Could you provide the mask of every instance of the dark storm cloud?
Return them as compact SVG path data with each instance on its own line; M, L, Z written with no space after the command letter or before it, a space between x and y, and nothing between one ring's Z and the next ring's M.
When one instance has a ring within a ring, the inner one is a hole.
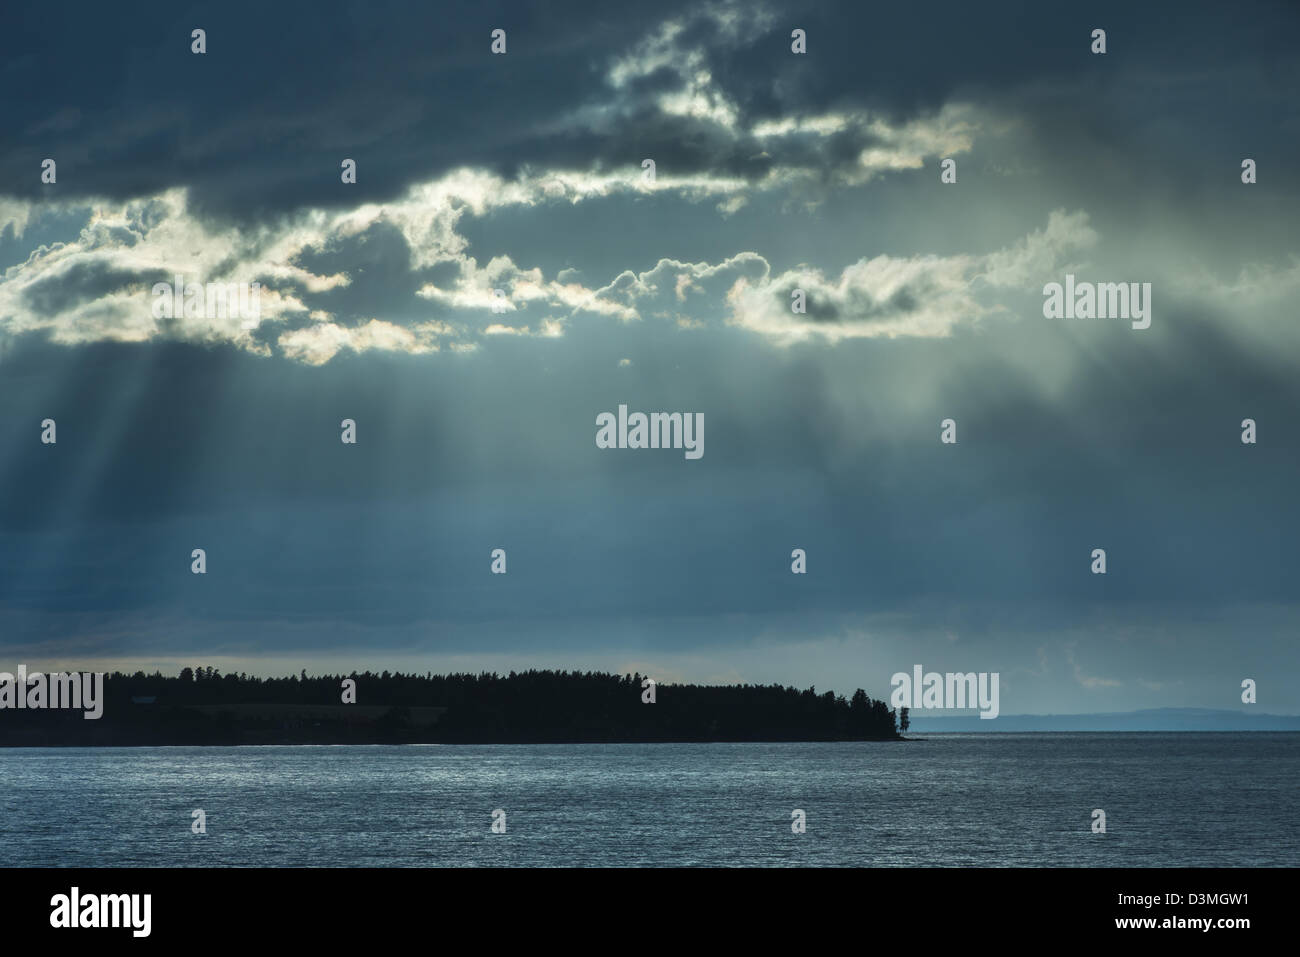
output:
M1150 71L1207 78L1204 108L1211 128L1242 121L1274 96L1294 88L1300 17L1273 3L1185 8L1174 18L1157 9L1116 3L1077 9L1031 3L989 7L942 3L919 18L911 8L855 4L773 5L766 21L734 6L740 27L730 32L693 4L633 5L612 16L604 3L569 3L538 10L515 4L434 4L383 4L306 14L299 8L240 3L179 13L174 6L70 7L68 29L52 28L40 7L16 6L0 41L7 89L0 120L12 135L0 150L4 190L22 197L143 196L169 186L190 186L196 210L246 221L306 206L329 208L396 198L410 185L468 163L510 176L522 168L636 163L647 154L677 171L760 176L775 161L824 170L851 163L865 142L859 134L791 142L765 158L744 131L758 121L841 109L867 109L901 120L933 111L955 96L1008 104L1077 135L1082 124L1106 123L1122 143L1153 118L1140 106ZM650 109L654 97L681 81L670 64L612 90L606 71L667 20L687 24L673 47L703 50L712 81L739 107L739 128L731 138L723 129ZM1110 48L1105 59L1088 54L1088 34L1095 25L1108 28ZM509 30L509 54L490 56L488 33L498 25ZM339 164L345 156L359 161L356 187L340 189ZM810 33L806 57L789 53L789 29L797 25ZM59 161L59 183L42 187L38 165L47 155ZM190 29L201 26L208 32L208 54L190 54ZM598 130L575 118L586 107L602 108ZM1253 140L1257 147L1279 142L1280 132L1263 130ZM1214 74L1235 69L1231 94Z
M626 11L612 19L603 3L574 3L561 12L500 3L381 4L329 12L262 4L231 4L182 12L167 3L113 10L86 4L67 11L76 28L54 29L39 9L14 8L0 42L0 55L8 64L7 95L0 113L5 128L26 133L6 140L3 156L4 186L22 197L42 195L38 163L48 155L59 161L59 182L43 195L134 197L172 186L190 186L201 209L248 219L307 205L328 207L396 197L410 184L464 163L500 167L540 160L520 149L536 122L569 109L595 81L592 65L641 35L672 6ZM357 159L361 170L355 190L339 190L339 165L344 156ZM504 57L489 57L490 30L508 28L511 51ZM190 31L197 26L207 30L208 53L190 53Z
M598 131L566 130L536 140L535 147L546 163L562 168L603 169L639 164L644 157L654 158L659 175L684 175L704 171L718 177L737 177L755 181L771 170L774 158L764 154L761 143L749 136L738 137L734 132L703 119L663 114L654 104L646 104Z

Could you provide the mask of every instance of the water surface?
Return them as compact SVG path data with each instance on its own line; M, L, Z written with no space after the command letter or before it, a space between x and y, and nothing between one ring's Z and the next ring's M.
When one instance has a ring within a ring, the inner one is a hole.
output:
M259 747L211 748L0 749L0 865L223 866L587 866L593 865L1300 866L1300 733L1067 734L928 735L924 742L888 743ZM1090 833L1094 808L1107 812L1107 834ZM207 834L191 834L192 810L206 811ZM491 834L492 810L505 810L507 833ZM791 833L791 811L807 813L807 833Z

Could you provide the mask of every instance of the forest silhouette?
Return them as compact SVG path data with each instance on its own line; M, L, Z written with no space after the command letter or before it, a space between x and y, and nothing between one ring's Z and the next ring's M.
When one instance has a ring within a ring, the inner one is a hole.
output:
M413 674L391 672L269 678L220 672L210 667L184 668L178 677L142 673L105 675L103 717L86 721L78 710L7 710L0 713L0 746L362 743L517 743L900 740L895 712L859 689L850 697L775 685L731 685L657 684L650 704L642 675L548 670L496 673ZM344 679L355 681L355 703L343 703Z

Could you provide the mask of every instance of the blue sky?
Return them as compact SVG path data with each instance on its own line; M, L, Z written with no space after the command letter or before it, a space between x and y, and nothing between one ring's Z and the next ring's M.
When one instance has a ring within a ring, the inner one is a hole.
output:
M1238 706L1242 678L1257 679L1262 711L1300 712L1295 492L1300 454L1296 237L1300 18L1289 5L941 4L882 11L861 4L443 5L366 4L304 14L263 5L68 7L77 28L54 29L39 9L16 9L0 42L5 136L0 149L0 658L34 667L175 669L200 663L256 672L553 667L640 670L668 680L793 682L886 698L896 670L1000 672L1003 714ZM1070 274L1083 281L1152 283L1152 324L1043 318L1043 285ZM704 414L706 454L596 448L596 416L619 408ZM194 282L260 282L261 319L154 316L150 287L179 274ZM508 574L489 574L495 547L508 550ZM808 574L791 575L791 549L807 550ZM207 574L190 574L191 549L207 550ZM1107 575L1089 572L1095 547L1107 549ZM57 444L40 443L42 419L57 420ZM1241 444L1242 419L1257 420L1258 443ZM957 421L957 444L939 443L944 418ZM342 419L357 422L357 444L340 443ZM489 52L494 28L507 31L506 55ZM1107 53L1091 53L1093 28L1107 30ZM790 52L794 28L807 31L807 54ZM191 53L192 29L205 28L207 53ZM1258 182L1241 183L1242 159L1257 162ZM940 182L942 159L956 160L957 182ZM340 182L343 159L357 161L356 183ZM806 291L807 313L790 311L793 289ZM41 182L43 159L57 160L56 182Z

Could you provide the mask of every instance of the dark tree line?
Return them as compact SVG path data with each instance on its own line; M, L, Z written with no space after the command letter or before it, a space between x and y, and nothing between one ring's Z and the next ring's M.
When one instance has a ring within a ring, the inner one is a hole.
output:
M94 723L66 714L43 721L32 712L0 712L0 744L9 718L22 713L42 725L55 720L81 741L148 743L240 743L268 740L299 741L526 742L886 740L898 738L895 712L860 689L850 697L774 685L657 685L654 704L643 703L643 676L540 670L508 673L411 674L390 672L268 678L187 667L176 677L142 673L106 675L104 717ZM343 679L356 681L356 708L342 703ZM280 706L302 707L309 718L297 721ZM446 709L435 718L427 718L429 708ZM259 712L257 705L277 706L280 710Z

